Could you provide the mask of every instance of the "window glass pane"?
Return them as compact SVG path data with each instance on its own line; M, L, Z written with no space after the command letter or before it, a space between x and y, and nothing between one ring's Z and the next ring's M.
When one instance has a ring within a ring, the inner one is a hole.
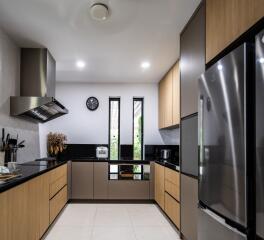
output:
M143 148L143 99L134 99L133 104L133 115L134 113L133 120L133 155L135 160L142 160L142 158L143 152L142 154Z
M110 165L110 173L118 173L118 165Z
M119 156L119 119L120 109L119 99L110 99L110 121L109 138L110 144L109 142L110 150L110 160L118 160Z

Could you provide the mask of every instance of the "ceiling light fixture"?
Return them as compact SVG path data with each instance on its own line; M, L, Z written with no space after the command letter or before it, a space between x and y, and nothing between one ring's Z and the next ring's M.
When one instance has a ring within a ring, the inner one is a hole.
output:
M264 64L264 57L263 57L259 59L259 62L262 64Z
M76 62L76 66L80 69L83 69L86 65L86 63L84 61L80 60Z
M104 21L108 18L109 14L109 10L107 5L100 3L96 3L91 6L90 11L91 17L95 20L100 21Z
M141 67L144 69L148 69L150 67L150 63L147 61L145 61L141 63Z

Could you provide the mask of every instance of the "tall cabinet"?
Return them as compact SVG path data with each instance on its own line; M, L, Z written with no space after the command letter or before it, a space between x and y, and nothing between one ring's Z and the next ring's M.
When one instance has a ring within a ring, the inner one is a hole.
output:
M198 118L197 114L198 110L198 80L200 76L205 70L205 9L204 2L202 2L184 29L180 36L181 56L180 60L181 62L181 122L181 181L181 234L188 240L197 240L197 215L198 193L198 182L197 178L198 172Z

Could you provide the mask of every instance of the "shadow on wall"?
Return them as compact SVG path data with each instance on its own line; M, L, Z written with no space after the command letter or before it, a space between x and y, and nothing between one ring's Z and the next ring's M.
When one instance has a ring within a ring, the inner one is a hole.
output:
M165 145L179 145L180 143L180 128L177 128L173 129L163 129L159 130L161 137Z

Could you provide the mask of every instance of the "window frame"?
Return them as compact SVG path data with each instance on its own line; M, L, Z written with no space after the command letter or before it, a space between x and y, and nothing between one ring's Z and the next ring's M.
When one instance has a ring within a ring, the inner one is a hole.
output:
M120 101L120 97L109 97L109 109L108 126L108 138L109 154L109 160L113 161L117 161L115 160L111 160L111 129L111 102L113 101L117 101L118 103L118 159L116 160L119 160L120 156L120 116L121 112Z
M134 106L134 102L136 101L140 101L142 105L141 112L142 116L141 127L142 131L141 132L141 159L139 160L143 160L143 158L144 152L143 154L144 148L144 98L142 97L133 97L133 112L132 119L133 117L132 126L132 137L133 141L132 139L133 145L133 160L134 158L134 146L135 140L134 135L135 131L134 124L135 119L134 116L135 111Z

